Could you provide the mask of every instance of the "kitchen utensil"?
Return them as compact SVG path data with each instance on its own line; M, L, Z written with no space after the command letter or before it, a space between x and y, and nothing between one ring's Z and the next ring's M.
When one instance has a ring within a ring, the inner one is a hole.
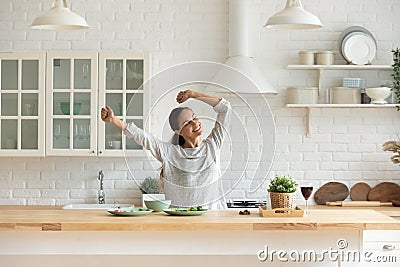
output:
M300 51L298 54L298 63L301 65L314 65L314 51Z
M386 100L385 100L391 93L391 88L387 87L377 87L375 88L366 88L366 94L372 99L371 104L387 104Z
M372 201L376 201L387 202L398 199L400 199L400 187L398 184L390 182L382 182L384 183L380 183L371 189L368 195L368 200Z
M345 184L338 182L329 182L324 185L318 189L314 195L314 199L317 204L324 205L326 204L326 202L342 201L347 198L349 194L349 190L347 186Z
M109 208L108 212L114 215L119 216L143 216L151 213L154 210L143 208L124 207L120 207L122 208L110 209Z
M361 92L359 88L336 87L335 87L330 88L330 103L333 104L360 104L361 102Z
M60 105L61 112L65 115L70 115L70 102L61 102ZM73 113L74 115L78 115L80 113L81 109L81 103L74 103L74 107Z
M319 65L333 65L334 63L334 52L330 51L320 51L316 53L316 64Z
M183 216L196 216L201 215L206 212L207 212L207 209L204 209L199 211L197 210L193 211L189 211L185 208L173 208L169 209L163 209L164 212L170 215Z
M163 209L167 209L169 208L171 204L171 200L144 200L145 205L146 207L155 211L158 212L162 211Z
M287 103L290 104L316 104L318 101L318 87L288 87L287 90Z
M265 206L260 206L259 209L259 213L261 217L267 217L271 218L280 217L303 217L304 215L304 210L300 209L302 208L296 207L295 209L289 208L281 208L269 209Z
M364 201L368 200L368 194L371 189L371 187L367 184L363 182L359 182L352 186L350 190L350 197L352 201Z
M342 52L347 62L357 65L362 65L371 64L376 55L377 47L372 37L364 33L360 32L353 32L348 34L343 41L342 46Z
M360 32L369 35L374 41L376 47L377 45L377 44L376 40L370 31L363 27L359 26L352 26L347 28L341 33L341 34L338 40L338 49L343 58L344 58L344 56L342 52L342 45L344 40L347 35L353 32Z
M336 201L334 202L326 202L326 205L331 206L353 207L371 207L388 206L392 206L392 202L388 202L372 201Z
M120 141L109 141L108 144L109 148L114 149L121 149L122 142Z

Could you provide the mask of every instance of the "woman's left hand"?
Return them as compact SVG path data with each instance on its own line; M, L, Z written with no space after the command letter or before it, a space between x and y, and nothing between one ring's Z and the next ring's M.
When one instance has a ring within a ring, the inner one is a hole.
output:
M177 96L176 99L176 101L180 104L186 101L190 98L193 98L193 94L194 95L192 90L187 90L183 91L180 91Z

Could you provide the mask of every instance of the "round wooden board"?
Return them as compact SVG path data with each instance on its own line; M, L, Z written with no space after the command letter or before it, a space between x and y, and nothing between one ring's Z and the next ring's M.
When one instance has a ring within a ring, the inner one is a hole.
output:
M353 185L350 190L350 197L352 201L367 201L369 192L371 189L371 187L367 184L363 182L360 182Z
M377 185L373 188L371 189L368 195L368 200L373 201L390 202L393 200L399 200L400 198L400 187L398 184L390 182L382 182Z
M329 182L324 185L318 189L314 195L314 199L317 204L325 205L326 203L327 202L342 201L346 199L349 195L349 191L348 187L344 184L339 182Z

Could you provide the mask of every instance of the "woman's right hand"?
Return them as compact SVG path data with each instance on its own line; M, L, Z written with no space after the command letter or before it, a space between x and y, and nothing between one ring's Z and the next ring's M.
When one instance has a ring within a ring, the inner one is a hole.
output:
M101 108L101 118L104 122L108 122L108 123L112 122L112 121L114 117L114 113L112 109L110 109L112 108L108 106Z

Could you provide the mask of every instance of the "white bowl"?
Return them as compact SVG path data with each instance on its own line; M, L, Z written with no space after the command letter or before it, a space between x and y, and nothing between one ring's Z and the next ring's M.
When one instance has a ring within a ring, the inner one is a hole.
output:
M371 99L371 104L386 104L388 103L384 100L391 94L391 88L387 87L377 87L375 88L366 88L366 93Z

